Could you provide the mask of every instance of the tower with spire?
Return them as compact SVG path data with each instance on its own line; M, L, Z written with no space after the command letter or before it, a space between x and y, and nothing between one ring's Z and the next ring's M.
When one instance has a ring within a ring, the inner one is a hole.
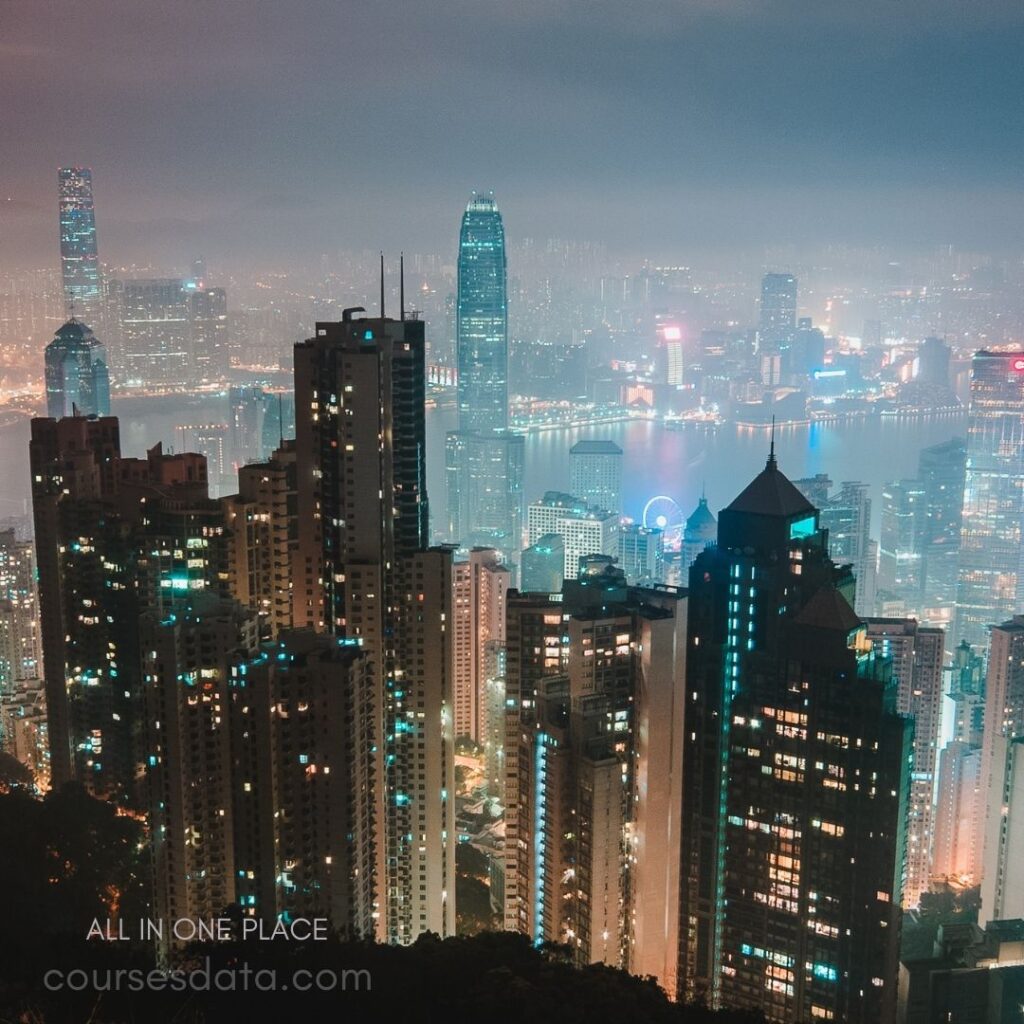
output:
M105 416L110 415L110 386L106 350L87 325L73 317L58 329L53 339L46 348L44 356L47 405L47 416L57 419L70 415Z
M896 692L887 661L872 652L864 624L852 609L854 579L848 568L832 563L817 510L779 469L773 437L765 467L718 516L718 544L702 550L689 571L686 746L684 754L683 883L679 989L706 997L712 1006L755 1010L776 1021L832 1020L887 1023L895 1018L905 817L909 790L910 725L896 713Z

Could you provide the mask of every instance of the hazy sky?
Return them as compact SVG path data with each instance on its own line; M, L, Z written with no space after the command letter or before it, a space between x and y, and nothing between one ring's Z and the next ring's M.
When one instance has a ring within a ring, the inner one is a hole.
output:
M468 190L494 187L511 235L592 239L629 254L691 254L701 247L813 241L907 245L946 243L985 249L1020 249L1024 233L1024 4L1015 0L309 0L0 0L0 264L32 265L55 259L55 175L60 163L90 164L95 174L101 257L118 262L157 256L173 262L201 251L214 260L284 260L299 253L382 247L443 250L451 245Z

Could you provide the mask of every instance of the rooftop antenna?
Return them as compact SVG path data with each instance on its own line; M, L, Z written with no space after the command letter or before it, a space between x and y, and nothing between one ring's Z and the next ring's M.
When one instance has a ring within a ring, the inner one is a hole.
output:
M773 416L771 423L770 446L770 451L766 466L767 469L777 469L777 463L775 453L775 416Z
M283 447L283 443L284 439L283 434L283 406L282 393L278 391L278 405L279 427L279 447Z
M380 317L383 319L385 315L385 304L384 281L384 261L383 250L380 253Z
M405 317L404 288L404 252L400 252L400 320L404 321Z

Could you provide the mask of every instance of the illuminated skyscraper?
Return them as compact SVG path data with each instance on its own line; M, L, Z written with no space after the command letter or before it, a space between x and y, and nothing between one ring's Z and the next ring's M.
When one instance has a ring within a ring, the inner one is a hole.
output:
M449 540L459 545L495 547L508 558L517 558L521 546L523 438L508 432L508 360L507 273L503 221L491 194L474 193L463 216L459 242L456 317L458 379L458 429L446 437L446 468Z
M508 367L507 273L503 222L492 193L474 193L463 216L459 242L457 316L458 388L459 430L484 432L504 430L508 423L507 371Z
M920 452L918 478L924 488L926 508L926 521L923 539L924 586L921 614L922 621L950 630L956 596L958 563L960 546L965 474L966 448L963 438L954 438L947 442L924 449Z
M895 1016L911 726L897 711L897 694L887 662L872 651L864 624L852 610L853 574L830 561L817 510L778 469L772 454L764 471L719 515L718 544L699 555L690 571L686 701L680 987L719 1006L763 1011L773 1021L893 1022Z
M300 593L296 608L316 627L362 646L372 665L371 713L376 758L374 843L379 904L376 938L406 944L427 930L446 937L454 933L455 848L452 623L453 562L451 549L427 549L428 508L426 491L424 323L416 319L353 318L350 308L339 322L317 322L315 337L295 346L298 570L292 586Z
M1024 607L1024 586L1022 521L1024 517L1024 353L1000 353L979 350L972 359L966 469L957 592L955 630L951 642L967 641L970 645L985 649L988 626L1004 621Z
M622 511L621 483L623 454L622 449L610 440L588 440L577 441L570 450L570 490L572 494L584 499L594 508L617 513Z
M777 349L788 345L794 339L796 328L797 298L797 280L793 275L782 273L767 273L762 280L759 328L762 344L769 349Z
M902 480L885 483L881 496L881 526L878 571L878 586L881 599L896 600L908 615L916 616L923 602L925 537L927 528L927 497L924 485L917 480Z
M93 322L100 301L101 293L92 179L90 168L69 167L58 170L60 236L61 258L65 304L68 314L85 318Z
M74 415L95 416L107 416L110 412L109 380L106 350L85 324L73 318L58 329L54 338L46 348L44 358L48 416L55 418Z
M0 530L0 697L13 693L17 684L38 678L42 675L42 665L34 552L32 542L18 540L13 529Z

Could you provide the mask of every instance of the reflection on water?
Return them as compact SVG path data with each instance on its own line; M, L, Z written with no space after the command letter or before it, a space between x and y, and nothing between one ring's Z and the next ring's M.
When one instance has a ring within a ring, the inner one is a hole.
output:
M709 433L698 429L670 430L650 421L632 421L599 427L548 431L527 435L525 494L530 501L550 489L568 489L568 450L579 438L610 438L624 449L623 481L624 513L638 519L647 500L658 494L670 495L688 514L704 488L715 512L730 501L765 464L769 436L761 429L725 427ZM872 486L873 534L877 537L880 487L887 480L915 475L920 448L945 441L966 429L964 416L901 420L873 418L846 423L779 427L775 440L780 467L791 478L827 472L835 482L858 479ZM147 448L162 440L166 449L180 445L182 424L228 422L227 396L178 396L114 401L114 411L121 419L122 448L127 455L142 456ZM0 516L19 514L30 491L28 460L29 420L0 425L0 462L6 486L0 492ZM427 477L433 522L445 522L444 463L444 434L455 426L455 412L450 407L427 410Z

